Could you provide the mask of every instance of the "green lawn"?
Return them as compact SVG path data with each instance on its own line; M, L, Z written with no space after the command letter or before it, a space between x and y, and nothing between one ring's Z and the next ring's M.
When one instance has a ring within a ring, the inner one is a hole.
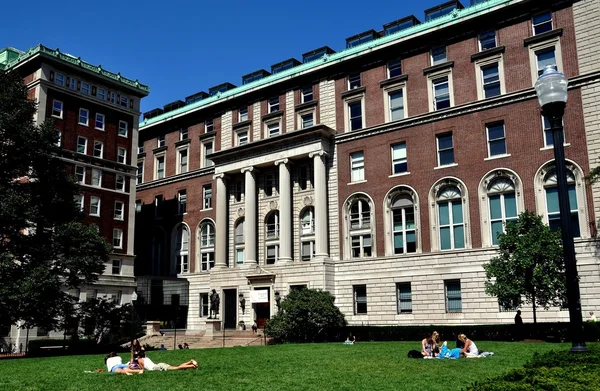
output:
M497 376L530 360L535 352L543 353L553 349L567 349L567 344L489 342L477 341L478 348L495 352L495 356L481 359L439 360L420 360L407 358L407 350L418 348L419 343L400 342L360 343L354 345L328 344L284 345L277 346L149 352L149 356L155 363L164 362L176 365L189 359L196 359L201 367L197 370L162 372L147 372L141 375L128 376L102 373L83 373L103 366L103 358L99 356L79 356L31 359L0 360L0 390L58 390L62 391L99 390L106 391L129 390L141 391L176 390L426 390L460 390L474 382Z

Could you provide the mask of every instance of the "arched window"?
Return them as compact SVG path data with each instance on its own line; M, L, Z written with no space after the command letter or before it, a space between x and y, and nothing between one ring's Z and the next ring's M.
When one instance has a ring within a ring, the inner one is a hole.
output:
M279 252L279 211L273 211L267 215L265 226L265 260L266 264L275 264L278 258Z
M181 224L177 228L175 232L175 255L177 271L177 274L185 273L189 272L189 231L185 225Z
M518 209L514 182L510 179L506 177L499 177L490 182L487 190L489 206L489 213L492 244L497 246L498 242L498 235L505 232L505 225L510 222L515 222L518 218Z
M235 255L236 263L240 264L244 262L244 249L245 245L244 230L244 220L242 217L235 226L235 236L234 240L235 248Z
M544 186L546 201L546 211L549 225L551 229L556 231L560 229L560 216L556 170L553 168L544 176ZM575 177L572 171L567 169L567 184L569 200L572 230L574 239L575 238L581 237L576 185L575 182Z
M416 252L417 248L416 231L415 214L415 210L412 197L407 194L399 194L393 197L391 204L392 222L392 233L394 254L403 254Z
M461 191L456 185L449 185L440 189L436 195L436 199L438 214L439 245L441 250L460 249L465 248L465 229Z
M314 214L314 208L311 206L306 208L301 212L300 219L300 230L301 244L300 248L302 261L307 261L311 260L314 256L315 252L315 237Z
M372 226L371 222L372 218L371 213L371 205L370 201L362 197L356 197L349 202L348 215L349 222L348 226L349 230L350 250L350 258L360 258L371 257L373 254L372 249L373 243Z
M200 245L201 271L204 272L208 271L214 267L215 258L214 257L215 229L213 223L209 221L201 222L200 229L200 239L199 241Z

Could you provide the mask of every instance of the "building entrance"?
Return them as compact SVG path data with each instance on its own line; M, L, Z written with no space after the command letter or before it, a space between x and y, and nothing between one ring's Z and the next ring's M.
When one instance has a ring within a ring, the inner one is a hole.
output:
M264 325L267 320L270 319L270 288L265 287L263 288L257 288L254 290L266 290L266 296L269 300L267 302L257 303L253 303L254 310L257 324L259 328L264 328Z
M237 289L223 289L224 301L223 311L224 327L226 329L235 329L237 320L237 305L236 307L237 299Z

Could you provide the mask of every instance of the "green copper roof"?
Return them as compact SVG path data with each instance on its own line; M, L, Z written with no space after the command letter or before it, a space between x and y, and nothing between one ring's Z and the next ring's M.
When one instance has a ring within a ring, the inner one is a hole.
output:
M489 0L463 9L455 9L451 13L439 18L413 26L390 35L382 37L330 55L325 55L319 59L311 62L299 65L289 69L227 91L180 108L140 122L139 126L140 130L151 125L168 120L173 117L209 105L214 102L232 97L264 85L275 83L282 80L288 79L298 73L310 70L326 63L331 64L341 62L366 50L376 48L395 40L444 26L459 23L465 18L485 13L499 6L507 6L524 0Z
M142 84L137 80L132 80L124 77L119 73L114 73L104 69L99 64L98 66L87 63L79 58L66 53L62 53L57 49L50 49L40 44L24 52L19 51L11 48L7 48L0 50L0 69L6 70L16 66L37 54L47 55L70 65L79 67L89 71L113 80L128 87L136 89L145 94L149 94L149 86Z

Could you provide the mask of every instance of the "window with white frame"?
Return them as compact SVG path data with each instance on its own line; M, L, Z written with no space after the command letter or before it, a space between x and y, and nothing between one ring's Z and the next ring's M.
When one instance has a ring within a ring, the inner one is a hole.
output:
M95 157L99 158L103 158L103 143L104 142L95 140L94 142L93 155Z
M400 254L415 253L417 249L415 214L414 202L411 196L407 194L400 193L393 198L390 206L392 215L392 231L394 254Z
M302 261L309 261L314 257L315 253L315 236L314 213L314 208L311 206L303 210L300 216L300 232L301 240L300 255Z
M351 202L349 209L349 220L350 240L351 258L363 258L372 256L372 239L371 216L371 208L369 204L369 201L363 198L358 198Z
M348 90L350 90L361 87L361 77L360 73L356 73L354 74L350 74L347 79L348 81Z
M124 220L124 203L120 201L115 201L114 208L114 219L117 220Z
M387 114L387 121L395 121L400 120L405 118L405 106L404 87L387 91L387 100L386 104Z
M280 99L277 95L277 97L270 98L268 102L268 112L271 113L275 112L279 110L280 103Z
M178 150L178 160L177 173L180 174L188 172L188 148L183 148Z
M356 315L363 314L367 314L367 290L366 285L354 285L353 290L354 314Z
M80 108L79 111L79 116L78 123L79 125L88 126L89 122L89 110L82 108Z
M550 122L547 117L546 117L542 115L543 136L544 140L544 147L553 147L554 143L552 129ZM563 133L563 141L566 145L566 134L564 124L562 129Z
M445 280L444 282L446 303L446 313L462 313L462 302L461 285L460 280Z
M93 186L100 187L102 186L102 170L98 169L92 169L91 181L91 185Z
M555 169L551 169L546 175L544 179L544 186L546 205L546 211L550 228L554 231L560 230L560 213L557 182L557 175ZM567 185L571 219L571 230L574 238L577 238L581 237L581 233L579 221L579 216L577 196L577 191L575 182L575 178L572 171L567 168Z
M90 84L82 81L81 84L80 92L85 95L90 95Z
M498 63L493 63L481 67L481 72L483 95L486 98L488 98L500 95L502 93L501 88L499 69Z
M461 249L465 247L465 229L461 190L456 186L450 185L441 189L438 193L436 198L438 219L438 225L440 245L441 250Z
M115 185L115 190L123 192L125 191L125 176L120 174L116 174Z
M107 93L105 89L103 88L98 88L97 91L97 98L101 100L106 100L106 93Z
M177 274L185 273L189 273L189 232L186 226L181 223L177 228L175 232L175 257L177 268Z
M265 253L265 263L268 264L274 264L277 262L279 254L279 245L268 242L266 246Z
M63 118L63 101L53 100L52 113L52 117L55 117L61 119Z
M498 122L500 123L495 123L486 125L486 129L488 144L488 155L489 157L506 155L507 153L506 141L505 132L505 127L503 122Z
M500 177L489 183L487 191L489 205L490 221L492 245L498 245L498 235L505 232L506 223L516 222L518 218L518 212L515 188L514 182L506 177Z
M248 120L248 106L239 108L238 115L238 122L243 122Z
M391 78L402 75L402 73L401 60L397 59L399 60L394 60L387 63L387 74L388 78Z
M144 142L141 138L139 139L138 140L138 151L137 149L138 154L140 154L144 152Z
M214 165L213 161L207 157L214 152L214 139L209 139L211 140L207 140L202 143L202 154L203 152L202 161L202 167L209 167Z
M128 135L128 123L125 121L119 121L119 126L118 135L122 137L127 137ZM143 151L143 146L142 148L142 153Z
M402 143L395 144L391 146L392 164L392 174L394 175L408 172L407 162L407 158L406 143L402 142Z
M436 136L437 147L438 155L438 166L442 166L447 165L454 164L454 154L453 137L452 133L444 133Z
M441 46L431 49L431 66L447 62L446 46Z
M114 275L120 275L121 273L121 260L112 260L112 267L111 274Z
M242 129L244 130L240 130L236 131L236 145L239 146L243 145L248 144L249 140L248 135L248 129Z
M186 190L180 190L177 197L178 199L178 212L181 216L182 215L187 213L187 195Z
M166 139L165 135L159 135L157 138L157 146L158 148L163 147L166 145Z
M202 317L206 317L210 316L210 314L209 310L210 306L209 293L200 293L199 302L200 303L199 310L199 316Z
M214 123L213 119L209 119L205 120L205 133L208 133L213 132L214 128Z
M65 84L65 77L63 74L59 73L55 73L54 80L55 84L59 85L60 86L64 86Z
M215 230L214 225L210 222L206 221L206 222L201 223L200 232L200 243L201 265L201 271L205 272L211 270L214 266L215 259L214 255L215 235Z
M496 37L496 30L492 30L479 34L478 38L479 46L479 51L483 51L494 48L497 46Z
M189 136L189 132L187 127L184 127L180 129L179 134L179 139L180 141L187 140Z
M95 129L99 130L104 131L105 127L105 116L102 114L98 113L96 114L95 125Z
M117 162L122 164L126 164L126 155L127 151L125 148L119 147L117 149Z
M267 135L269 137L273 137L279 135L281 131L281 125L279 118L278 120L265 123L266 127Z
M397 314L406 313L412 313L412 296L411 283L409 282L396 283L397 299Z
M545 12L532 16L532 23L533 35L537 35L553 30L552 21L552 12Z
M138 161L136 175L136 184L140 184L143 183L144 165L144 161Z
M93 196L91 197L90 198L90 216L94 216L99 217L100 215L100 207L101 201L99 197Z
M114 228L116 229L113 229L113 248L118 249L122 249L123 247L123 230Z
M356 151L358 152L350 153L350 158L351 182L365 181L364 151Z
M358 100L348 101L346 104L347 108L348 128L350 131L362 129L364 127L363 122L363 103L362 98Z
M77 152L82 154L86 154L87 152L87 138L80 136L78 136L77 141Z
M536 63L537 67L537 75L538 77L543 73L545 66L552 66L556 70L558 70L557 61L556 51L555 47L549 47L547 48L541 49L535 52Z
M279 254L279 211L273 211L267 216L265 224L265 264L276 264Z
M84 208L84 195L80 194L74 196L74 199L76 210L80 212L83 212Z
M76 179L79 184L84 184L85 182L85 178L86 168L82 166L75 166L75 175Z
M301 90L301 103L306 103L311 101L314 99L313 94L313 87L311 86L307 87L306 87Z
M70 78L68 87L72 90L75 91L77 90L77 80L74 78Z
M445 109L451 107L450 91L448 75L443 77L437 78L431 81L433 92L433 110L440 110Z
M114 92L110 92L109 95L109 99L110 103L115 104L116 102L116 93Z
M155 156L155 179L163 179L165 176L165 154L161 155Z
M301 113L299 114L300 124L301 129L309 128L310 127L314 125L314 115L315 115L314 111L308 111L310 112Z
M240 264L244 262L244 247L245 243L244 232L244 220L242 217L237 223L235 227L235 235L234 239L235 249L235 259L237 264Z
M203 202L203 210L211 209L212 207L212 184L206 184L202 186Z

